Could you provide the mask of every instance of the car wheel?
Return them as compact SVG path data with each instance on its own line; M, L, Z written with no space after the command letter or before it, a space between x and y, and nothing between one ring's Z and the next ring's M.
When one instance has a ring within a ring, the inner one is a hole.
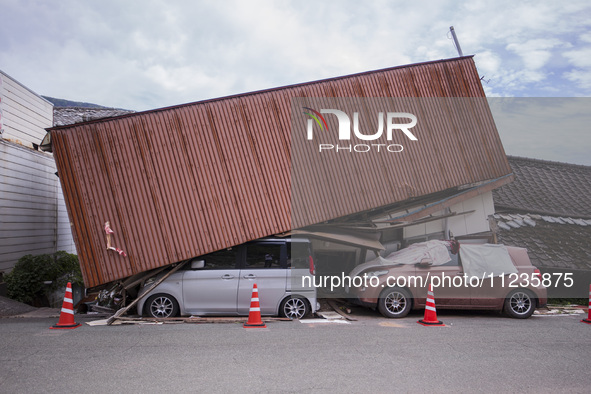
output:
M509 294L505 300L504 306L504 310L506 314L513 318L517 318L522 319L529 318L534 312L536 303L535 299L531 294L531 293L525 290L518 289L513 291Z
M412 305L412 298L410 294L407 290L400 288L390 288L382 292L378 301L378 311L384 316L390 318L401 318L407 316L411 309Z
M279 313L281 317L282 316L292 319L300 319L304 317L308 314L310 309L306 300L302 297L295 296L293 297L289 297L283 300L281 304Z
M179 307L177 302L174 297L166 294L157 294L150 297L147 301L145 305L145 310L147 315L153 317L158 318L162 318L173 317L177 315L179 311Z

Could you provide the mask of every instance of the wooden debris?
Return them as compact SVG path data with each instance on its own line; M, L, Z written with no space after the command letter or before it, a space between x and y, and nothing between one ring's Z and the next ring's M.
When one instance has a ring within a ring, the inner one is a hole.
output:
M114 309L107 307L95 304L93 305L91 305L91 310L95 312L106 313L110 314L114 314L116 312Z
M168 267L165 266L158 269L150 271L146 274L142 275L135 275L129 278L122 284L123 288L123 289L127 290L154 276L156 276L157 275Z
M335 301L331 299L327 299L327 302L334 310L336 312L342 316L346 319L350 321L356 321L358 320L350 316L346 313L342 311ZM350 313L350 309L348 309L349 314Z
M118 310L114 315L107 320L107 325L111 325L115 320L119 318L144 297L153 289L161 283L167 278L186 264L190 260L186 260L178 264L167 273L161 278L154 283L147 291L137 298L126 307Z

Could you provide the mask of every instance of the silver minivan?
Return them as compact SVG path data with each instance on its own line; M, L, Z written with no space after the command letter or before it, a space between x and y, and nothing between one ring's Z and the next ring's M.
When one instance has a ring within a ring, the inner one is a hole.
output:
M303 238L264 238L255 241L194 258L182 269L174 273L138 302L138 310L141 314L158 318L192 315L199 316L222 315L249 315L253 284L257 283L261 311L261 315L277 315L295 319L299 319L317 310L317 300L316 291L310 278L314 273L314 264L310 240ZM141 297L163 273L145 283L139 294Z

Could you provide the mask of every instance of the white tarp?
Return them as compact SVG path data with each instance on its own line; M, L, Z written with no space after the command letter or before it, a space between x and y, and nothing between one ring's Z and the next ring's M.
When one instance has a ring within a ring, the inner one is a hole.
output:
M505 246L504 245L488 244L478 245L462 244L460 248L460 256L465 275L470 277L475 276L480 278L490 276L500 276L513 273L518 273Z
M443 265L451 260L447 247L449 242L434 240L430 241L413 244L408 247L392 253L385 258L387 260L392 262L392 264L415 264L420 262L425 259L431 260L433 266Z
M401 265L410 265L419 263L425 259L431 260L433 266L445 264L451 260L447 247L449 242L445 241L438 241L435 240L413 244L408 247L392 253L385 257L379 257L366 263L360 265L354 268L349 275L352 277L358 274L367 268L384 266Z
M380 268L378 267L383 266L392 265L389 261L382 257L378 256L377 258L368 262L359 265L354 268L349 274L350 277L353 277L357 275L363 271L368 268Z

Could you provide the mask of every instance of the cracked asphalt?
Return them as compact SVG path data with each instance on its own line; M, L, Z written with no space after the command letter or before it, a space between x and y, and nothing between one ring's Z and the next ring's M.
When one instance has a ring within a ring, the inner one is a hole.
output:
M84 324L89 318L75 316L84 325L74 330L49 330L56 320L45 318L0 318L0 392L12 393L77 392L101 393L110 391L125 392L308 392L319 393L342 392L533 392L537 393L552 392L587 393L591 384L591 326L580 322L581 316L535 316L526 320L509 319L493 313L444 312L438 315L446 327L423 327L415 322L422 316L416 312L403 319L386 319L369 312L350 324L285 322L269 322L266 329L244 329L240 324L186 324L91 326Z

